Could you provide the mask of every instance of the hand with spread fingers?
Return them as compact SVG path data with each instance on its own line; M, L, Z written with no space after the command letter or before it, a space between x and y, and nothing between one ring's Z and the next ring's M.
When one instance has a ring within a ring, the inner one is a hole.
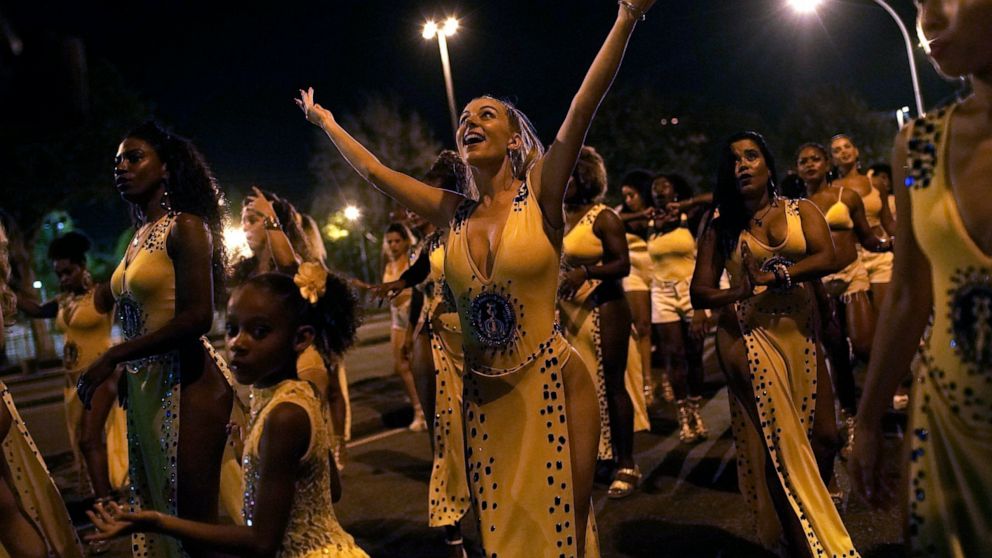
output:
M887 507L895 501L895 481L884 475L883 442L880 425L872 426L859 421L856 427L856 431L852 453L848 460L847 465L853 488L871 505L876 508Z
M97 502L92 509L85 512L98 531L85 537L86 542L107 540L125 536L138 532L154 532L160 524L162 515L155 511L126 512L115 502L111 502L107 505Z
M369 290L371 294L377 298L387 300L391 300L395 298L404 290L408 287L402 279L397 280L384 283L366 286Z
M328 120L333 120L332 113L314 101L314 91L311 86L305 90L299 90L300 96L298 99L294 99L296 103L303 111L308 121L316 125L320 126L323 121Z
M278 221L278 217L274 207L271 202L257 186L252 186L252 193L246 198L246 202L249 208L254 211L267 218Z

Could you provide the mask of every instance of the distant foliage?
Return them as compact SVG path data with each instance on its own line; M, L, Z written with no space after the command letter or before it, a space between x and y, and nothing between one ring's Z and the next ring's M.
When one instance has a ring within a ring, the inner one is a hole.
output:
M862 168L877 162L889 160L893 140L897 131L897 125L894 113L881 113L871 110L864 99L849 89L836 85L832 85L801 93L793 101L780 121L779 134L785 141L773 147L778 150L784 164L780 165L783 170L795 167L795 149L801 144L813 141L829 147L830 138L840 133L850 136L859 148Z
M390 212L397 209L397 204L360 178L344 159L322 131L315 130L312 153L309 166L315 182L315 198L310 211L321 227L328 249L328 262L331 267L353 275L378 281L381 241L383 232L390 222ZM344 128L389 167L418 178L424 175L442 148L432 130L418 113L403 110L396 97L375 95L355 113L334 115ZM342 219L344 207L355 204L361 211L361 217L353 223ZM366 257L364 270L359 242L365 242Z

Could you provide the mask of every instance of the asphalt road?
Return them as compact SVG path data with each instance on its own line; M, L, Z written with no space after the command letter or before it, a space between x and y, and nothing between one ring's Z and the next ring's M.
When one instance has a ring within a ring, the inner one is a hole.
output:
M707 375L709 394L702 413L711 432L710 440L689 447L678 442L674 405L663 404L653 411L652 432L635 435L636 459L645 477L638 492L623 500L608 500L605 485L596 485L594 501L603 557L772 557L757 544L745 503L738 491L733 440L730 432L727 393L711 363ZM399 380L392 376L389 351L379 332L369 339L374 342L358 348L347 357L353 407L353 437L342 477L345 494L335 509L341 523L372 557L434 558L447 555L441 532L427 528L427 481L432 466L427 433L410 433L405 427L413 413L403 397ZM842 505L842 515L860 553L866 557L901 556L901 521L896 511L872 512L853 495ZM471 556L480 556L473 517L464 522ZM128 545L122 540L106 556L128 556ZM60 483L66 482L68 466L55 463ZM74 503L77 498L69 488L66 498ZM846 476L840 475L841 486L848 487ZM893 451L899 442L891 440Z

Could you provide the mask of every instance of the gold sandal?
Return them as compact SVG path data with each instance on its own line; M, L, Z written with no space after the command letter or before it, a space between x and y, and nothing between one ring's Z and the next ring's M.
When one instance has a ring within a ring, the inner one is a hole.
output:
M610 499L618 499L626 497L633 493L641 481L642 475L637 466L631 468L621 468L617 470L615 477L610 486L607 494Z

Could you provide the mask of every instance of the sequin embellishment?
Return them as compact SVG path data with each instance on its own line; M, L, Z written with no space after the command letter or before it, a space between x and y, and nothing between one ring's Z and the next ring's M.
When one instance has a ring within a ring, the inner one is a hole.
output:
M469 311L472 327L481 343L489 348L502 348L507 346L513 339L516 329L516 315L508 297L492 291L482 293L472 299Z
M952 346L962 361L975 365L981 369L989 369L992 365L992 277L989 270L969 268L955 274L951 280L955 286L950 294L949 320L951 325Z

